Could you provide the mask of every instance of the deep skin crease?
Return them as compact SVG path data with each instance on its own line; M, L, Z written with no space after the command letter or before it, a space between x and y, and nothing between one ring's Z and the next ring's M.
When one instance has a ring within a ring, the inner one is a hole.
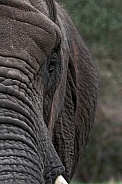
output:
M82 39L78 33L74 25L64 9L57 3L52 0L0 0L0 184L53 184L59 175L63 175L67 182L69 183L75 171L78 162L84 153L85 147L88 141L89 135L94 119L97 94L97 74L95 66L91 56Z

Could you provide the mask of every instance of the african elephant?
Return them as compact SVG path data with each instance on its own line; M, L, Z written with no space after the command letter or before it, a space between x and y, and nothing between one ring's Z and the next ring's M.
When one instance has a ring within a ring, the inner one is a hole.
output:
M94 119L97 91L97 73L90 54L83 41L69 17L63 8L57 3L52 0L0 0L0 184L51 184L57 182L62 184L70 181L74 172L79 159L83 154Z

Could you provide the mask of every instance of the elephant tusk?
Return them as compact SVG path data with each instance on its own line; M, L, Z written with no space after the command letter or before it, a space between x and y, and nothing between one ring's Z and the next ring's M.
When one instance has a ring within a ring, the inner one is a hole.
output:
M60 175L61 176L58 176L55 182L55 184L68 184L64 178Z

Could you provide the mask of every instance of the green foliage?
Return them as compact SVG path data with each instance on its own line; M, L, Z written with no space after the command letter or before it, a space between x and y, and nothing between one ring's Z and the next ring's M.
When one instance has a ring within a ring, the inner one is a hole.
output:
M118 122L114 123L104 116L104 114L99 108L99 111L100 119L96 118L100 122L96 122L95 126L93 128L93 133L90 139L90 142L84 158L79 166L79 170L77 174L77 178L78 178L85 182L101 182L113 179L111 180L117 180L121 179L121 175L122 167L121 165L122 161L121 152L122 154L122 140L121 138L122 132L121 128L120 130L121 124Z
M88 40L89 44L93 44L94 42L98 44L102 44L106 47L104 48L107 49L108 53L112 55L112 57L116 56L116 57L120 58L121 51L122 45L122 36L121 32L122 28L122 5L121 0L101 0L103 1L95 0L61 0L66 6L69 11L71 16L79 30L82 35L85 39L86 40Z
M79 181L88 182L102 182L111 180L113 184L115 180L122 180L122 115L122 1L120 0L60 0L71 16L83 38L84 38L89 46L92 53L94 59L97 65L99 76L99 83L98 104L96 118L89 144L84 157L81 163L80 163L78 172L76 174L76 179L79 179Z

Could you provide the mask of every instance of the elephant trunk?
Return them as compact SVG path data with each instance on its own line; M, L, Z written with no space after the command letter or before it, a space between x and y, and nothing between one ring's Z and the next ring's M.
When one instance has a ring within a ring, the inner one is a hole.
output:
M1 116L0 119L0 151L0 183L2 182L3 184L8 182L9 184L18 183L20 182L24 184L25 183L29 184L30 183L40 184L40 182L43 183L42 178L39 177L44 175L41 173L41 169L39 167L39 159L36 152L36 149L34 145L34 141L30 135L27 131L25 127L26 127L22 121L23 120L16 120L16 118L12 118L6 117Z
M7 183L11 184L16 183L16 184L21 183L31 184L29 183L40 184L49 183L51 184L55 182L56 178L60 175L64 173L64 168L52 144L52 142L49 136L48 131L43 119L43 102L42 98L41 93L38 87L42 86L40 80L40 85L36 86L36 79L34 79L34 75L30 66L23 60L11 57L0 56L0 183Z
M44 183L42 178L43 174L42 172L43 166L39 164L39 157L37 153L38 143L36 132L36 128L34 119L36 116L34 113L34 108L30 101L32 94L31 86L28 82L29 78L24 74L25 72L21 70L21 66L18 66L19 62L17 59L18 65L16 65L16 59L0 57L0 116L0 183L7 183L11 184L16 183L36 183L34 184Z

